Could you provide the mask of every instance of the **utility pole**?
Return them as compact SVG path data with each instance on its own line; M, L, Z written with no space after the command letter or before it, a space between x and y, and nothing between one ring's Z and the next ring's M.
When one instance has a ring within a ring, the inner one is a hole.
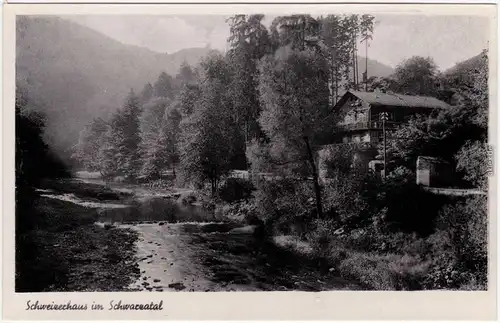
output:
M384 170L383 177L384 181L386 180L387 168L386 148L386 133L385 124L388 119L388 114L387 112L383 112L380 114L380 118L382 122L383 140L383 159L384 167L383 172Z
M365 63L365 92L368 92L368 58L368 39L365 39L366 52Z

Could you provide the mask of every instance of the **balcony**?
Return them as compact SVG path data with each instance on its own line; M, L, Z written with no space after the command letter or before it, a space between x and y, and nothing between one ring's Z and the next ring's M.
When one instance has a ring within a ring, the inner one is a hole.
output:
M380 121L368 121L366 122L360 122L352 123L341 125L337 125L334 129L338 132L345 132L361 130L377 130L382 129L382 122ZM389 121L385 122L385 127L389 129L394 128L402 124L402 122L398 122Z

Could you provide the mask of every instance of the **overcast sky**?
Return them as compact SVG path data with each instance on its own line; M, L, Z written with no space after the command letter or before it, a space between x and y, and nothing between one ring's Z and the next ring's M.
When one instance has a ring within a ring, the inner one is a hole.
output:
M394 67L403 60L415 55L432 57L441 69L446 69L461 61L477 54L488 45L489 21L483 17L460 16L386 15L376 17L377 22L375 27L373 40L370 44L369 57L387 65ZM172 53L184 48L201 47L210 46L215 49L225 50L227 46L226 40L229 33L229 28L225 16L216 16L210 15L196 16L99 16L74 16L69 19L101 32L124 43L143 46L155 51ZM273 17L268 16L264 22L269 25ZM362 45L359 55L364 56L366 51Z

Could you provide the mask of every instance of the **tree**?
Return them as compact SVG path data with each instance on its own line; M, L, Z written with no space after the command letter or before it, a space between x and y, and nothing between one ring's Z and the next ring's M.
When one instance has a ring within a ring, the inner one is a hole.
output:
M313 45L321 55L325 56L328 62L329 68L330 104L332 106L338 101L340 89L343 87L347 89L353 88L358 90L359 82L359 71L357 51L358 38L361 37L361 42L365 42L367 47L368 41L372 38L374 21L374 17L370 15L362 15L361 18L357 15L344 16L334 15L327 16L318 18L321 27L320 32L318 37L308 37L308 44ZM362 75L368 75L366 70ZM364 78L363 82L367 82Z
M286 152L285 157L287 162L307 163L310 176L312 176L316 199L317 215L322 218L321 188L319 182L315 152L315 139L325 125L331 118L328 107L328 79L325 59L311 50L298 51L288 47L279 49L274 56L266 56L261 62L260 67L259 90L263 108L259 121L261 126L275 150L274 154L283 156L282 152Z
M232 113L236 122L240 127L242 143L238 158L244 161L241 166L246 168L245 153L246 143L252 139L261 136L261 131L257 119L260 113L260 105L258 99L257 87L258 73L257 66L258 60L270 50L270 42L268 32L262 23L263 15L235 15L229 19L230 25L230 35L227 41L232 45L227 55L232 69L232 81L229 91L233 101L232 105L234 109ZM240 163L236 162L236 166L238 167Z
M370 92L376 91L385 92L383 93L392 91L393 92L397 90L396 80L392 77L369 77L367 81L367 91Z
M466 180L476 187L487 190L488 186L488 181L487 183L488 176L491 171L488 161L489 156L486 142L478 141L468 141L460 148L455 157L457 164L457 170L464 172L464 179Z
M359 78L358 66L357 61L357 42L358 34L360 29L359 22L359 15L352 15L346 16L343 20L344 28L350 40L351 46L350 50L352 62L352 81L349 87L353 87L356 90L358 90ZM348 74L347 74L345 79L349 79ZM348 69L346 72L349 73Z
M113 177L119 173L118 162L117 164L116 158L118 153L117 148L117 141L115 136L116 132L112 127L113 121L110 126L109 124L106 131L103 135L102 139L97 155L97 160L99 167L99 171L102 177L106 179Z
M175 170L176 166L179 162L180 157L179 154L180 126L180 123L182 119L182 115L181 114L176 107L170 107L165 113L163 125L161 132L160 141L160 145L164 151L165 159L167 166L171 167L175 176Z
M190 116L194 112L196 103L199 99L201 94L201 90L199 84L193 84L191 85L187 84L183 86L183 87L179 95L179 99L180 104L179 109L182 115L186 117Z
M142 163L141 175L145 176L147 178L158 178L161 174L162 170L166 167L166 156L160 153L162 148L161 143L162 128L164 127L164 117L167 107L170 105L171 101L165 98L157 98L144 106L143 111L140 117L140 128L141 140L140 147Z
M140 95L140 100L142 104L144 104L148 102L148 101L152 99L154 92L153 86L149 83L147 83L144 87Z
M253 15L235 15L229 18L228 20L230 27L230 34L228 41L231 47L227 55L232 56L234 52L242 49L250 53L250 59L254 60L259 59L271 51L271 43L269 33L262 21L264 19L264 15L258 14Z
M361 42L365 43L366 52L365 63L365 71L363 74L363 81L365 84L365 91L368 91L368 54L369 40L373 39L373 37L374 17L370 15L365 14L361 16L360 26L361 36Z
M436 78L437 70L437 66L432 58L428 57L427 58L416 56L404 61L396 67L396 70L394 74L395 84L394 92L412 95L420 95L435 96L437 91Z
M157 97L163 97L172 98L174 95L174 88L173 79L171 76L164 72L162 72L153 86L154 90L154 96Z
M133 180L138 175L141 164L140 159L139 147L140 139L140 133L139 116L141 112L139 99L136 95L133 90L131 90L122 109L118 110L114 115L111 122L111 128L109 135L108 145L112 146L107 148L108 155L105 157L109 158L111 153L116 153L115 158L118 173L123 175L128 179Z
M489 102L488 79L488 53L485 49L483 52L467 61L459 64L453 68L451 72L441 76L440 80L446 89L454 93L455 101L455 105L467 105L472 109L476 110L477 115L474 121L480 127L486 130L488 126L488 106Z
M219 55L212 55L204 60L201 65L202 69L202 82L200 86L200 96L191 114L182 121L182 137L180 147L180 167L186 179L197 184L202 184L209 180L212 194L216 196L221 177L227 174L231 168L231 159L234 153L234 142L237 128L231 115L232 107L232 101L228 95L227 89L231 82L230 68L224 58Z
M95 118L91 123L86 126L80 131L79 140L75 148L75 152L73 156L78 162L81 165L87 170L92 171L98 171L100 167L99 159L98 156L99 150L102 144L104 134L108 129L107 123L102 118Z
M465 70L456 72L452 75L448 76L452 81L448 80L447 84L451 84L454 91L458 91L458 100L467 110L470 114L470 123L478 127L478 133L475 138L471 136L472 140L467 140L457 153L455 157L457 164L457 170L464 172L464 179L468 181L473 185L483 189L487 189L487 178L490 171L488 163L488 146L487 142L488 132L488 112L489 108L488 75L488 61L487 52L483 51L475 60L475 65L472 71Z
M309 15L292 15L288 16L282 16L274 19L270 27L271 31L272 41L275 50L280 47L289 46L303 50L307 47L309 47L307 40L318 36L320 32L320 24L318 20Z
M24 88L16 87L15 108L15 131L16 143L15 147L16 177L16 188L24 189L37 187L42 179L46 178L65 177L69 175L67 167L55 152L51 150L44 140L45 123L46 119L45 114L38 112L43 109L41 100L35 100Z
M376 212L376 196L381 187L373 187L373 185L381 185L372 174L365 171L363 163L356 157L360 150L366 149L363 144L357 143L348 143L327 146L323 164L326 179L325 183L324 196L325 211L329 213L329 217L341 221L345 224L359 226L367 224L366 221L370 221L372 217Z
M181 84L182 85L188 84L192 84L197 81L196 80L196 76L195 72L191 67L185 60L181 65L179 72L176 77L176 78Z
M349 36L345 28L342 17L337 15L329 15L321 19L321 35L319 44L322 52L327 58L329 67L330 103L333 106L339 100L339 92L343 79L344 71L349 70L350 58L350 50L351 46Z

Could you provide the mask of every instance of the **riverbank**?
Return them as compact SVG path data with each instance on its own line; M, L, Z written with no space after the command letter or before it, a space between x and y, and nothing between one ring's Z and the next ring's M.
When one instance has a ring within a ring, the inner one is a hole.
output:
M75 291L119 291L125 289L139 272L135 259L134 244L138 236L134 231L109 227L99 227L94 224L98 217L96 209L80 206L70 202L43 197L38 197L33 203L33 215L35 219L35 228L23 234L21 245L16 247L18 255L16 269L19 278L16 282L16 292L52 292Z
M298 253L255 234L256 226L247 224L248 217L223 216L215 211L205 210L200 204L203 200L200 194L195 202L190 194L159 196L155 192L150 196L146 196L141 186L127 186L132 191L124 193L121 188L70 179L49 183L37 190L41 196L34 200L35 229L28 233L21 249L24 253L20 258L23 279L19 279L18 291L204 291L257 291L292 290L315 291L338 290L360 290L360 285L354 280L346 280L309 256ZM244 206L236 206L233 212L245 216Z

